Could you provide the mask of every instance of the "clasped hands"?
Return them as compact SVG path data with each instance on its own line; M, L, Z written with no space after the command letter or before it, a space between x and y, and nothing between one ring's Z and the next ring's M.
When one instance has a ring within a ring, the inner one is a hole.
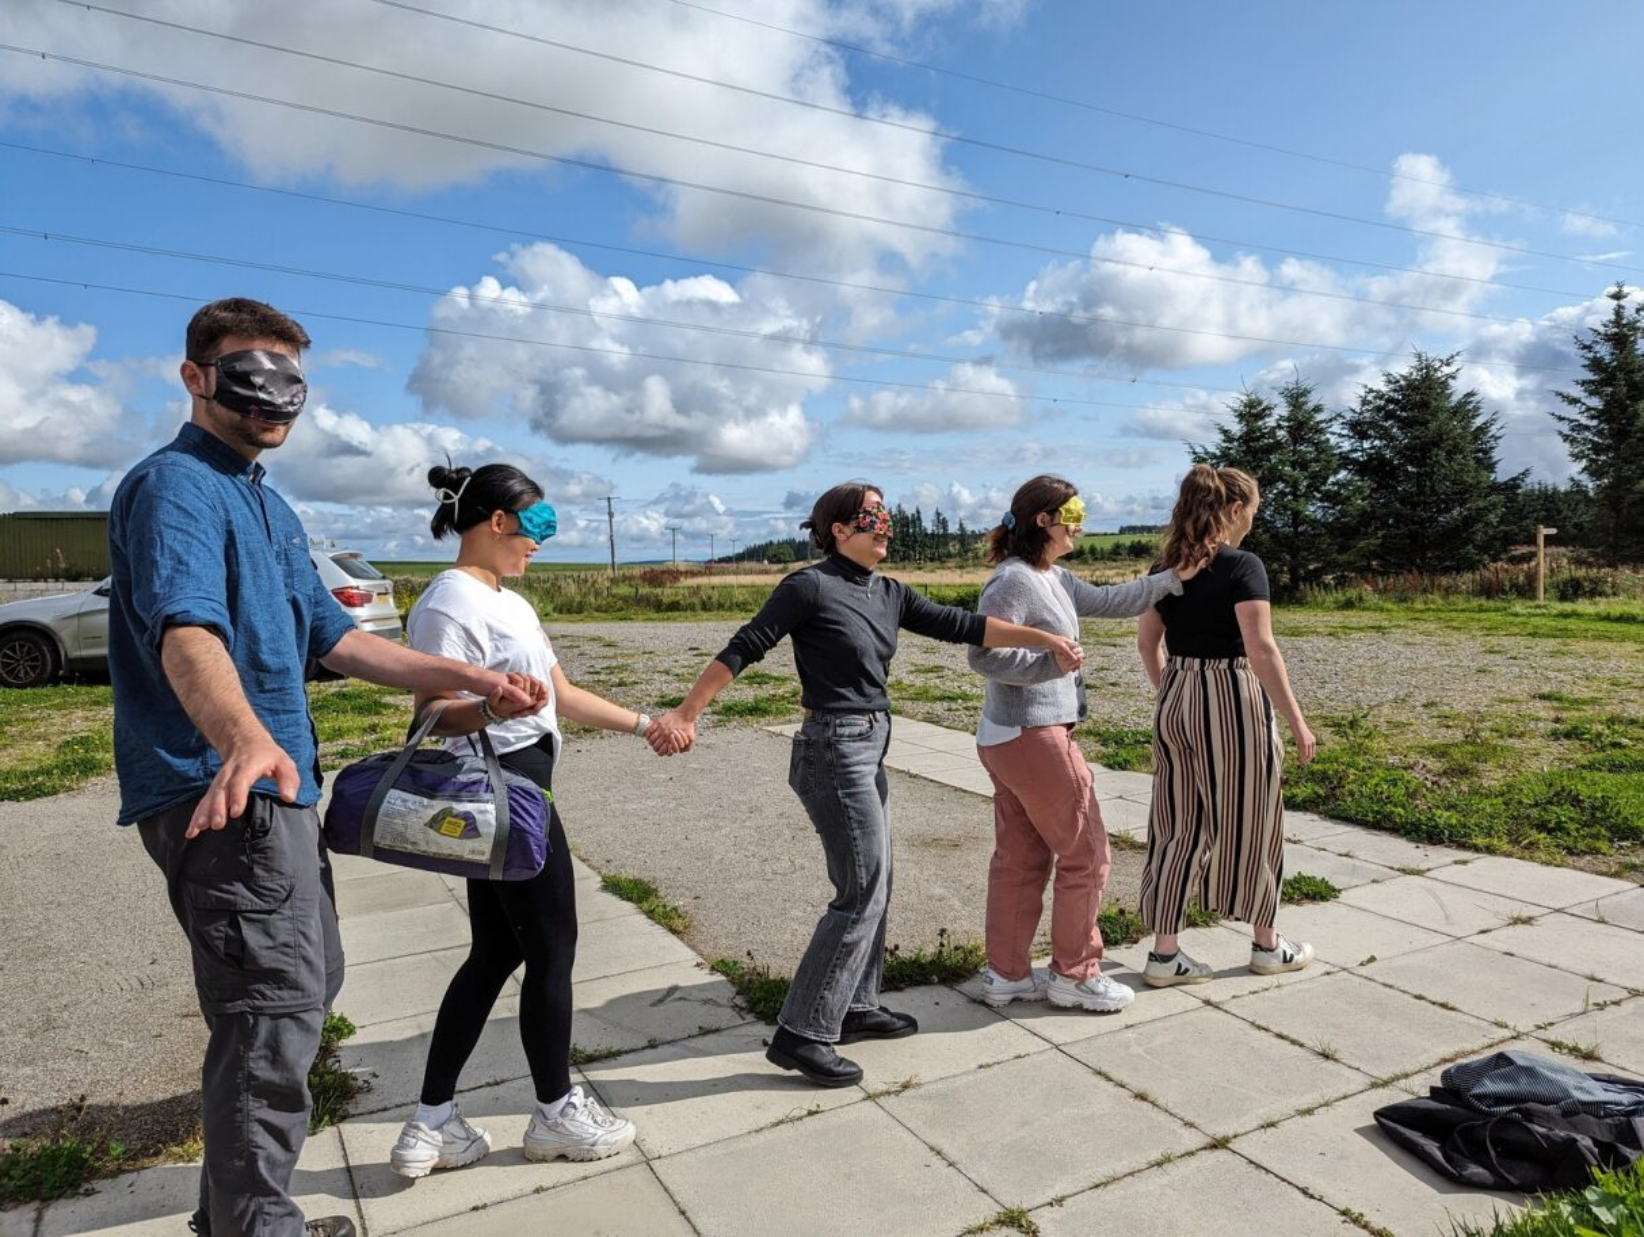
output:
M486 704L497 717L504 719L533 715L539 712L547 705L549 694L547 685L533 676L511 670L501 676L501 680L485 696Z
M686 719L677 708L651 720L644 736L656 754L665 757L691 751L695 741L695 721Z

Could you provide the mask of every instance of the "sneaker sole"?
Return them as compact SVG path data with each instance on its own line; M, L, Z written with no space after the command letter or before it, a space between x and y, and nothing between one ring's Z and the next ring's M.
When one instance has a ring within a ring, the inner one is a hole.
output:
M523 1149L523 1154L526 1159L534 1162L543 1163L562 1158L577 1162L589 1162L608 1158L621 1153L633 1143L635 1132L631 1130L620 1139L608 1145L594 1146L558 1147L539 1149L526 1145Z
M1133 1001L1127 1000L1117 1004L1109 1003L1093 1003L1089 1001L1080 999L1066 1000L1059 1000L1053 995L1048 997L1049 1003L1056 1008L1067 1009L1078 1009L1086 1012L1105 1013L1117 1013L1128 1007Z
M1248 966L1252 974L1267 976L1288 973L1303 970L1310 966L1315 959L1310 958L1305 960L1289 964L1258 964L1253 962Z
M1156 976L1143 973L1143 980L1149 986L1155 988L1162 988L1193 985L1210 982L1214 977L1213 975L1180 975Z
M795 1059L770 1047L766 1054L767 1060L782 1069L799 1073L814 1085L830 1088L841 1088L855 1085L862 1080L863 1074L859 1069L854 1076L837 1077L817 1074L807 1069Z
M402 1177L414 1180L428 1176L434 1171L468 1166L483 1158L491 1149L488 1141L481 1140L471 1147L450 1155L442 1155L431 1163L402 1164L391 1161L391 1170Z
M1037 1003L1048 1000L1048 993L1041 988L1029 993L1010 994L998 997L992 997L984 993L981 998L983 1003L992 1008L1001 1008L1015 1002Z

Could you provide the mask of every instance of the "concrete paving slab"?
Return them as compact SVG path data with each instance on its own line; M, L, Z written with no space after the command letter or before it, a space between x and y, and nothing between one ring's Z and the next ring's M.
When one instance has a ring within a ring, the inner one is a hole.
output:
M1398 921L1412 924L1453 937L1467 937L1479 932L1500 927L1526 915L1533 916L1548 913L1547 909L1521 900L1434 880L1429 876L1399 876L1389 880L1344 891L1340 903L1359 907Z
M379 873L336 884L339 919L345 920L373 914L386 913L418 907L448 904L452 901L451 893L438 874L401 869L396 871L377 864Z
M1335 1054L1335 1059L1377 1078L1392 1077L1504 1039L1507 1033L1479 1018L1442 1009L1407 994L1348 972L1325 976L1314 983L1286 987L1245 997L1222 1006L1230 1013L1298 1041L1317 1052Z
M611 919L590 923L579 932L573 977L575 982L583 982L673 962L696 962L696 955L680 940L642 916Z
M1286 810L1283 814L1283 826L1286 839L1307 843L1320 838L1353 830L1354 826L1309 812Z
M993 794L993 784L985 770L979 764L972 768L964 768L930 772L923 775L929 780L973 794L991 798Z
M913 775L929 777L937 774L954 773L971 770L985 772L973 755L936 751L927 751L893 762L886 760L887 766Z
M614 1158L581 1164L562 1160L541 1164L526 1160L520 1147L535 1097L529 1080L524 1080L469 1093L461 1102L464 1115L491 1135L492 1151L478 1163L413 1181L394 1175L388 1164L389 1153L403 1123L404 1113L350 1119L340 1127L368 1233L380 1237L558 1187L644 1162L640 1152L632 1147Z
M1305 970L1265 976L1250 973L1251 936L1244 925L1224 925L1188 930L1179 935L1179 945L1189 956L1212 967L1216 977L1208 983L1162 990L1188 996L1199 1001L1213 1003L1278 986L1309 982L1338 968L1329 962L1317 960ZM1145 966L1151 937L1135 944L1108 951L1108 956L1131 971L1140 972ZM1151 998L1156 990L1140 986L1136 1005Z
M919 1020L920 1033L903 1039L864 1041L843 1047L842 1052L865 1069L865 1085L870 1091L911 1077L927 1083L1047 1049L1046 1041L948 986L931 986L884 995L887 1006L912 1015Z
M917 745L925 750L964 755L973 763L979 763L975 735L968 731L944 730L937 734L924 733L918 739L909 741L911 745ZM898 719L893 728L893 742L902 737L903 722Z
M1108 799L1099 803L1100 814L1105 828L1111 833L1124 833L1139 840L1146 840L1151 810L1151 806L1126 799Z
M951 1237L967 1225L993 1215L998 1208L985 1194L876 1104L861 1103L653 1162L653 1169L698 1231L715 1237L768 1237L783 1224L783 1218L803 1217L805 1237L859 1237L863 1234L895 1234L899 1237ZM823 1164L839 1164L846 1175L815 1170Z
M1181 1152L1204 1145L1205 1136L1103 1079L1060 1052L1047 1052L920 1088L883 1100L884 1108L1006 1206L1032 1208L1123 1173L1138 1169L1163 1152ZM1093 1117L1102 1132L1098 1143L1091 1140Z
M1450 1217L1488 1221L1493 1214L1511 1211L1516 1195L1473 1191L1443 1179L1391 1143L1373 1122L1375 1109L1408 1098L1404 1090L1383 1087L1341 1101L1314 1114L1286 1121L1271 1129L1258 1130L1235 1141L1233 1150L1284 1180L1306 1189L1333 1207L1353 1210L1401 1237L1433 1237L1450 1231Z
M1464 863L1453 864L1435 873L1434 878L1449 883L1486 891L1556 909L1635 889L1631 883L1567 868L1560 868L1499 856L1486 856Z
M587 1067L586 1072L601 1097L636 1123L640 1147L651 1157L672 1155L865 1099L861 1087L830 1089L813 1087L794 1074L777 1069L764 1059L765 1045L774 1028L756 1023L631 1054Z
M1644 1075L1644 998L1633 998L1616 1005L1584 1013L1537 1033L1537 1039L1544 1041L1558 1040L1563 1043L1594 1049L1607 1065L1635 1075ZM1606 1072L1600 1066L1578 1062L1578 1068L1588 1071Z
M1362 1073L1293 1045L1218 1008L1202 1008L1157 1023L1070 1045L1064 1051L1099 1069L1133 1091L1146 1094L1174 1114L1216 1138L1247 1131L1269 1120L1281 1120L1302 1109L1364 1089L1374 1084Z
M698 963L678 962L574 984L573 1044L588 1051L631 1050L745 1023L749 1017L734 1006L734 994L728 983Z
M1344 890L1389 879L1397 875L1391 868L1359 859L1347 857L1306 844L1286 842L1284 846L1284 873L1286 878L1299 874L1308 874L1328 880L1339 889Z
M380 861L353 855L331 852L329 858L333 873L334 880L339 883L374 876L382 873L389 867Z
M1033 1214L1044 1237L1088 1237L1092 1234L1215 1234L1222 1237L1356 1237L1357 1230L1338 1213L1229 1151L1212 1149L1139 1173Z
M637 907L611 894L579 884L575 889L578 924L592 924L627 917L643 917Z
M345 956L349 966L457 947L467 948L472 941L467 911L447 896L443 903L364 915L351 915L341 918L340 927Z
M1609 923L1644 933L1644 887L1624 892L1610 895L1594 901L1577 903L1567 908L1567 913L1599 922Z
M1153 775L1149 773L1110 770L1092 762L1091 767L1094 780L1094 793L1101 799L1132 796L1151 796L1153 788Z
M1312 943L1319 958L1343 968L1358 966L1373 958L1379 961L1445 942L1450 938L1445 935L1338 902L1286 907L1280 911L1279 922L1280 929L1293 940L1305 940Z
M1577 1014L1595 1003L1624 997L1624 990L1464 941L1453 942L1396 958L1372 967L1374 980L1440 1002L1447 1003L1487 1021L1504 1023L1524 1031Z
M61 1201L46 1206L38 1232L41 1237L172 1237L181 1232L198 1204L199 1167L197 1163L159 1166L99 1182L95 1194ZM292 1179L293 1196L308 1218L343 1214L358 1223L361 1215L354 1202L351 1181L337 1129L329 1129L308 1139Z
M345 1014L360 1028L380 1022L393 1021L437 1010L452 976L468 954L468 946L348 966L342 990L336 1002L336 1010ZM517 981L511 976L505 992L517 992Z
M34 1237L39 1207L35 1204L25 1204L0 1211L0 1237Z
M1635 990L1644 990L1644 942L1633 930L1562 913L1553 913L1528 924L1510 926L1473 938L1476 944L1540 962L1552 967Z
M368 1070L371 1088L357 1099L351 1111L356 1115L385 1111L408 1113L419 1098L429 1042L438 1012L430 1011L407 1018L364 1026L338 1049L343 1068ZM459 1102L463 1091L491 1086L524 1077L530 1072L520 1039L517 995L507 994L499 999L459 1080Z
M996 1012L1050 1044L1063 1045L1124 1029L1200 1007L1201 1002L1195 1000L1183 989L1148 989L1134 969L1111 959L1103 963L1103 973L1132 989L1138 995L1125 1010L1110 1014L1058 1008L1047 1002L1014 1002ZM973 999L980 1001L981 981L979 976L960 988Z
M1321 835L1308 844L1319 849L1363 860L1405 872L1411 869L1430 870L1462 860L1470 860L1476 857L1474 852L1416 842L1382 831L1363 828L1351 828L1341 832Z
M540 1194L486 1208L469 1214L445 1219L409 1232L441 1237L495 1237L499 1234L577 1233L593 1237L694 1237L695 1231L646 1165L638 1164Z

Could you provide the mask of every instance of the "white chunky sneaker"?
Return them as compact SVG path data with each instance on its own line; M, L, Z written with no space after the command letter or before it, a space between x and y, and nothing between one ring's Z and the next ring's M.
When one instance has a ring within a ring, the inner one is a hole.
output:
M452 1117L436 1130L415 1120L406 1122L391 1152L391 1168L396 1174L414 1179L426 1176L434 1170L466 1166L484 1157L490 1149L489 1133L472 1125L454 1110Z
M1002 1007L1015 1001L1038 1002L1046 1000L1047 991L1045 982L1036 972L1021 980L1006 980L989 967L984 972L982 983L982 1000L991 1007Z
M524 1156L532 1161L547 1161L562 1157L574 1161L592 1161L618 1154L633 1142L636 1130L631 1122L608 1113L593 1099L585 1094L581 1086L575 1086L571 1091L559 1115L553 1122L544 1123L534 1113L524 1135Z
M1174 956L1164 961L1157 961L1150 953L1143 972L1144 982L1153 987L1165 987L1197 984L1207 982L1213 978L1214 974L1212 967L1195 960L1179 950Z
M1272 951L1264 949L1253 943L1249 968L1253 973L1260 975L1270 975L1302 970L1314 960L1314 950L1309 942L1295 943L1280 934Z
M1076 981L1051 971L1048 985L1048 998L1051 1004L1060 1008L1075 1008L1096 1012L1108 1013L1120 1011L1132 1002L1134 994L1131 989L1106 976L1096 975L1084 980Z

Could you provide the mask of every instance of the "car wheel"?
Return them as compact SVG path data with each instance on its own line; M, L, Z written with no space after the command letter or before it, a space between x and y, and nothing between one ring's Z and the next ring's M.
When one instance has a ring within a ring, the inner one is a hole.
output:
M0 686L11 688L27 688L43 686L54 678L57 670L57 651L52 641L41 633L24 629L0 633Z

